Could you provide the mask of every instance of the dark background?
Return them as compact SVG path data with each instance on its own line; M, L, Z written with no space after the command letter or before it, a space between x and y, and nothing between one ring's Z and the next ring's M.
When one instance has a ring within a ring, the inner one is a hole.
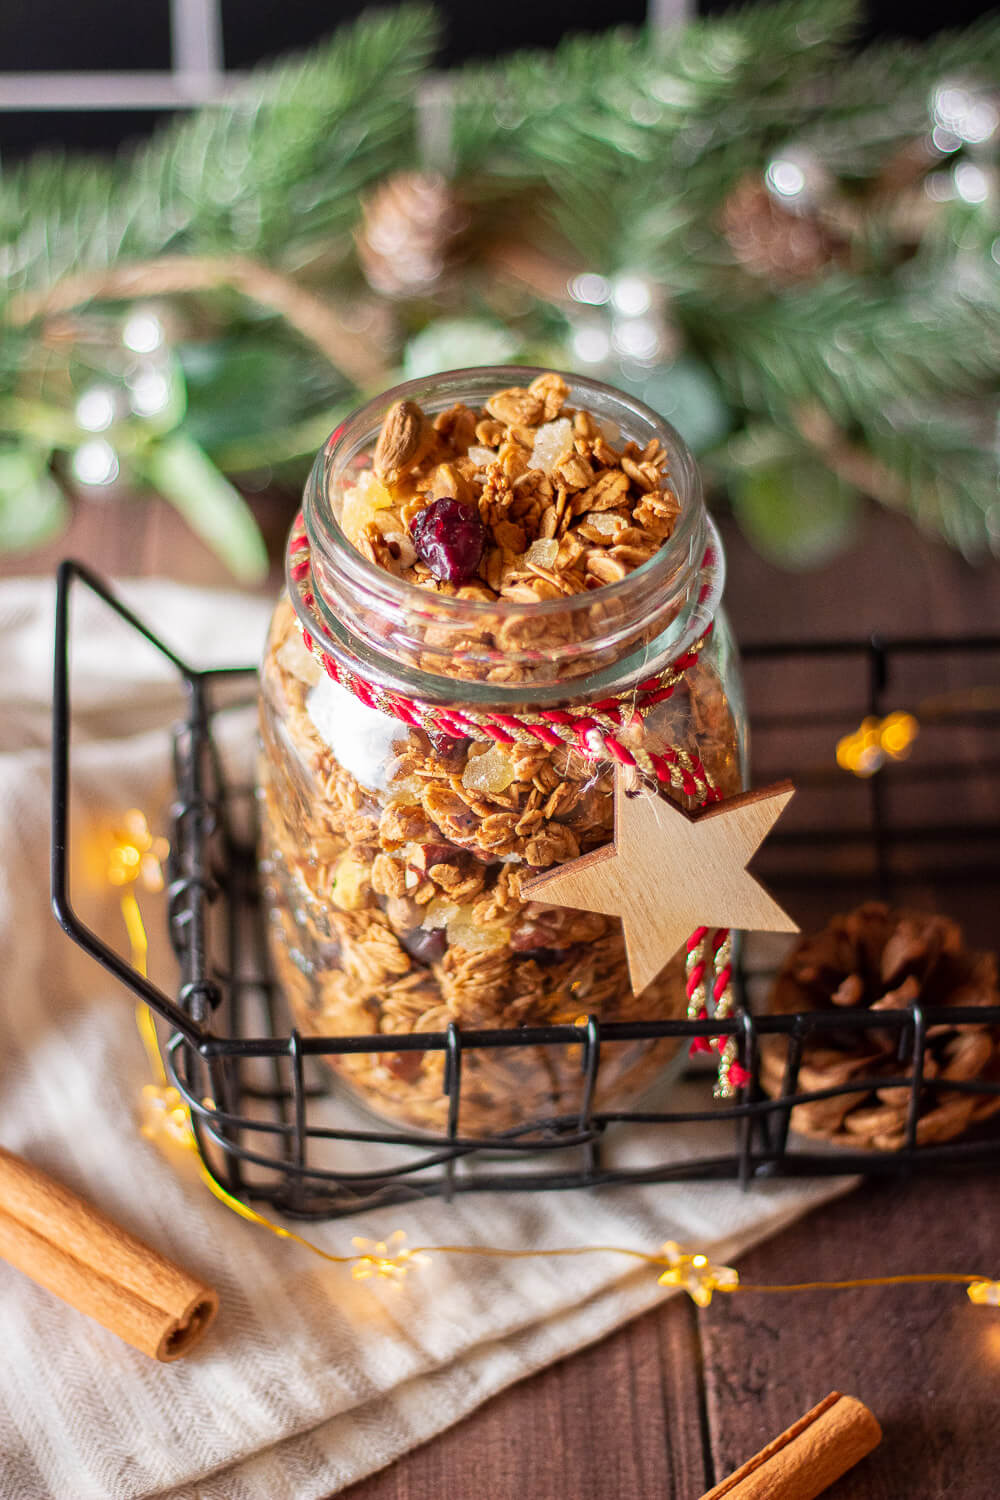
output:
M170 69L169 0L144 0L130 7L119 0L0 0L0 71L156 71ZM647 11L645 0L508 0L494 6L480 0L437 0L444 27L444 42L439 58L441 66L490 57L528 46L550 47L569 31L599 31L616 24L641 24ZM244 69L283 52L308 46L371 6L359 0L222 0L224 60L227 68ZM8 163L42 145L81 150L110 149L149 132L166 117L163 110L43 110L37 111L0 111L0 154ZM898 0L868 0L868 23L861 40L878 34L924 37L943 25L959 27L992 8L978 0L956 0L944 10ZM716 14L730 8L726 0L698 0L701 13Z

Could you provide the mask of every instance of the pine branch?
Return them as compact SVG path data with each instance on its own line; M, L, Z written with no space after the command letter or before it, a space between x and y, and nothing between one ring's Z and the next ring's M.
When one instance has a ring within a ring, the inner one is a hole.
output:
M433 14L420 6L366 16L307 57L258 69L231 97L171 127L133 155L110 162L42 157L0 177L0 245L11 293L47 284L69 273L169 252L237 252L290 265L319 236L346 232L357 218L359 192L413 154L415 85L436 41Z
M923 412L919 420L899 427L874 418L865 425L865 439L872 454L898 476L906 498L904 507L921 528L941 536L971 560L981 559L987 551L1000 557L1000 527L997 523L997 456L991 441L979 442L967 423L953 415ZM989 402L988 415L995 415L995 402Z
M973 265L962 276L956 267L932 280L907 280L904 269L894 283L870 285L855 277L835 276L801 290L787 290L780 296L714 304L710 298L691 298L685 311L689 323L697 328L714 365L735 401L752 410L781 417L797 405L817 403L841 426L865 423L884 406L888 392L899 402L974 393L1000 382L1000 305L993 278Z
M555 213L561 227L587 261L604 269L638 260L639 244L689 225L708 203L717 204L729 183L761 151L761 142L782 135L806 110L801 87L831 62L855 25L857 12L852 0L782 0L691 24L669 35L616 33L568 40L552 54L518 54L500 70L470 71L459 79L454 120L461 167L515 173L544 183L555 197ZM651 200L660 205L655 234L635 232L636 217Z
M890 152L926 134L930 127L931 96L936 86L955 80L992 89L1000 72L1000 13L987 14L961 31L944 32L919 44L903 41L876 42L845 61L845 65L825 75L815 90L813 118L798 132L797 141L814 152L836 174L849 178L878 173Z
M875 295L843 278L744 309L718 330L715 365L736 400L753 412L767 414L779 429L810 444L834 474L886 506L908 512L921 528L943 537L970 558L1000 552L1000 535L996 526L997 462L992 431L1000 373L1000 311L988 280L971 273L963 281L951 267L951 277L925 287L905 286L895 295Z

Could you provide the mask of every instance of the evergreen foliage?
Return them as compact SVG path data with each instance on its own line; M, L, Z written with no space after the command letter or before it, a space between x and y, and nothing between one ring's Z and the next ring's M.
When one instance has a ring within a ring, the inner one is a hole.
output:
M663 32L611 32L451 74L450 153L456 188L474 216L473 254L442 295L401 301L385 360L387 383L407 339L446 319L453 347L456 318L505 323L520 353L569 364L574 305L540 289L529 306L498 293L485 247L505 233L606 277L635 272L661 288L688 352L718 385L737 435L707 456L761 515L779 468L805 473L825 456L809 432L809 412L824 412L857 475L867 461L876 498L900 507L971 557L1000 547L996 420L1000 367L1000 234L997 147L1000 135L938 158L942 175L968 157L985 185L969 202L931 202L915 154L932 132L931 95L952 82L998 103L1000 18L919 45L887 42L856 50L854 0L780 0ZM17 302L68 277L168 254L250 257L344 301L370 299L352 246L366 194L392 174L420 165L419 96L435 52L434 12L412 5L367 16L309 54L258 70L226 99L169 126L144 147L108 161L45 155L0 176L0 315L0 457L9 475L57 470L73 439L74 357L44 339L42 318L24 324ZM187 302L176 373L188 389L175 431L132 434L136 473L171 489L203 481L215 497L215 532L223 528L230 500L204 466L206 453L231 472L303 458L325 422L362 394L346 369L332 368L296 335L231 293L202 293ZM720 220L728 196L788 147L805 153L832 186L841 252L792 285L739 262ZM0 488L0 534L32 539L31 526L5 524L2 512L17 502L13 479ZM844 472L838 472L829 503L853 516ZM252 552L244 529L237 547L246 574Z

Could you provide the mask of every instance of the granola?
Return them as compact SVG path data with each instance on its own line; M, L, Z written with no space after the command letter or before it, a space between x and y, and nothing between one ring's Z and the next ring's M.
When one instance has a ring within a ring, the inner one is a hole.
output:
M400 401L389 409L376 445L371 469L363 471L345 499L340 522L351 543L369 560L421 588L461 597L529 603L590 591L620 579L649 559L671 536L680 508L667 473L667 455L655 437L643 448L600 423L588 412L568 406L569 388L559 375L545 372L526 387L497 391L479 411L458 403L430 419L412 400ZM482 550L461 579L449 578L413 545L414 529L430 506L445 499L457 502L482 524Z
M262 858L275 966L300 1028L318 1035L385 1034L385 1052L331 1058L333 1065L378 1112L433 1130L446 1124L442 1054L392 1050L392 1038L418 1032L573 1022L592 1013L604 1021L684 1014L686 1002L681 954L639 998L630 990L620 923L616 919L522 899L521 878L606 844L612 835L612 767L589 760L567 745L504 745L429 733L368 707L330 679L305 647L292 604L284 598L275 611L262 672ZM679 510L658 442L639 448L567 404L568 388L558 375L545 373L527 387L498 390L479 410L458 404L430 419L411 401L391 408L370 461L344 495L340 523L350 542L373 563L428 592L518 605L593 593L642 565L670 536ZM461 1132L485 1134L573 1113L581 1101L579 1048L533 1047L468 1051L463 1062ZM740 788L738 731L712 648L687 672L685 688L621 731L651 751L694 747L724 792ZM596 1103L604 1106L633 1096L658 1074L675 1044L642 1042L603 1047ZM493 659L478 674L495 681L506 643L500 614ZM563 626L550 610L532 638L544 649ZM470 571L464 581L442 575L458 565ZM531 674L519 665L507 680Z

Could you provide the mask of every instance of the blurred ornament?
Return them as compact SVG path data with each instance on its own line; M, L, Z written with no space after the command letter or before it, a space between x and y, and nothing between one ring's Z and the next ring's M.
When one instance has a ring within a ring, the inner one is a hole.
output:
M368 283L375 292L402 299L433 291L457 255L457 243L467 223L467 216L447 180L440 173L398 172L380 184L362 206L362 221L355 235L358 257Z
M765 428L741 432L728 446L732 466L727 487L732 510L742 531L759 554L779 567L789 570L806 570L821 567L855 543L863 511L858 489L830 468L828 452L814 455L803 451L778 430Z
M808 171L801 154L785 151L771 161L762 179L750 174L737 183L723 203L720 219L722 231L736 260L751 274L781 285L812 281L846 258L847 240L828 220L833 184L828 175Z
M409 379L435 374L447 370L472 366L509 363L518 351L518 341L514 334L500 324L483 318L435 319L406 343L403 358L404 372Z
M119 393L107 385L95 385L84 391L76 401L75 416L78 426L88 432L100 433L106 431L114 422L120 411L121 402Z
M956 198L965 204L978 205L996 201L998 189L998 173L995 167L982 165L969 159L957 162L951 174Z
M1000 127L1000 94L978 82L954 79L941 81L933 90L930 101L930 111L933 125L932 142L940 154L947 154L962 147L982 147L996 140Z
M570 310L569 358L574 366L595 374L601 373L641 394L640 386L650 371L675 360L682 346L682 336L672 316L668 292L660 283L636 270L625 270L610 278L588 270L573 277L566 286L572 302Z
M79 484L98 490L113 485L120 473L120 462L116 451L108 441L102 438L96 438L82 444L71 453L70 466L74 477Z
M165 335L163 325L159 317L149 310L138 309L131 314L123 326L121 340L125 347L135 353L143 355L151 354L161 348L165 341Z
M830 205L835 193L835 181L829 169L808 148L792 145L782 148L769 162L764 175L765 187L773 202L799 216L813 214Z

